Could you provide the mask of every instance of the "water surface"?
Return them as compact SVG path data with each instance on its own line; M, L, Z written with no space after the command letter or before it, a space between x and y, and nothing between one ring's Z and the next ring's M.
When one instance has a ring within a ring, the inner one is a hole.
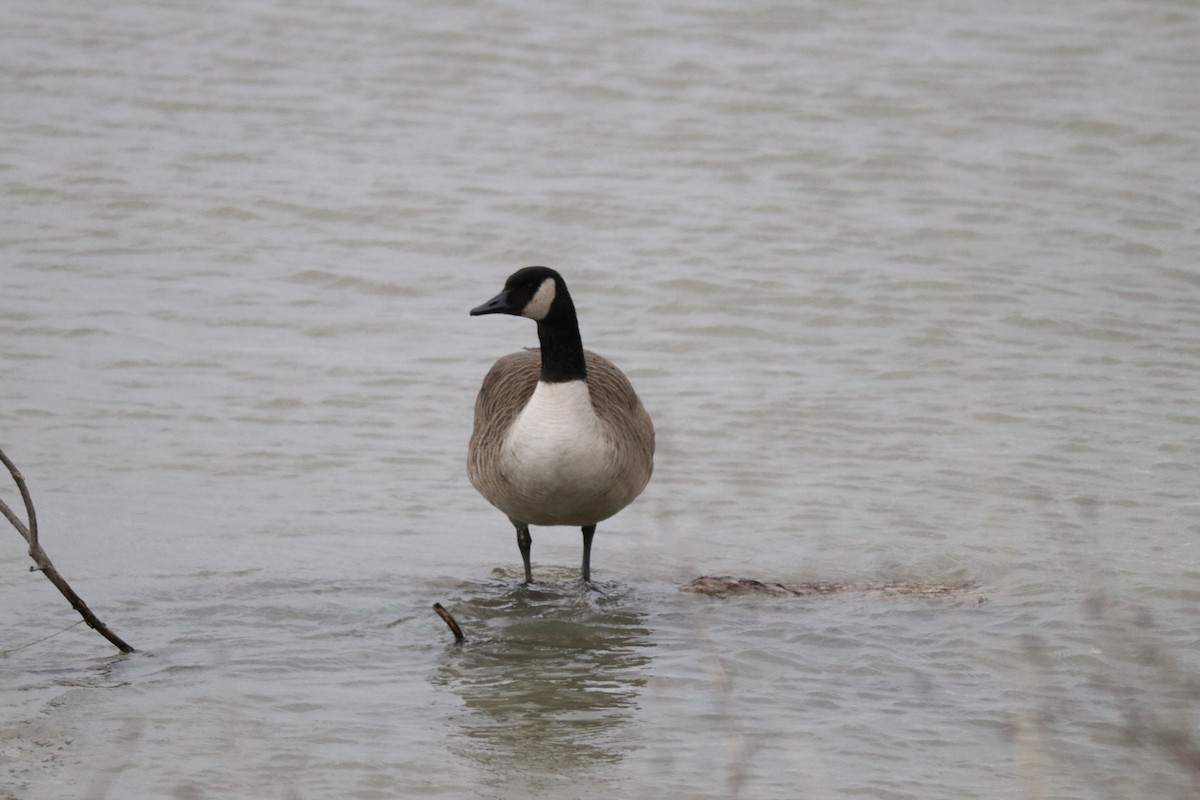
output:
M262 3L216 5L8 3L0 13L0 254L0 444L27 475L50 556L94 610L143 652L124 658L80 625L69 608L29 563L15 533L1 549L0 798L229 797L1191 797L1200 785L1196 675L1200 645L1200 505L1195 498L1200 416L1200 128L1200 12L1189 3L763 4L621 4L553 11L521 4ZM656 474L644 496L597 532L594 591L575 583L581 537L569 529L534 529L535 588L520 588L512 527L470 489L463 465L475 390L494 358L535 341L527 320L467 317L520 265L559 267L575 295L585 343L624 367L657 422ZM943 599L856 592L805 598L710 599L677 590L703 573L791 583L853 581L968 585ZM471 638L457 647L429 606L444 602Z

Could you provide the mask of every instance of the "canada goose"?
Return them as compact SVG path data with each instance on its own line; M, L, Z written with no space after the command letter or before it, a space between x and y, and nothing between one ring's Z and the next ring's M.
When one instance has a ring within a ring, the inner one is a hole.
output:
M486 374L475 404L474 429L469 443L468 474L472 485L514 524L527 582L532 582L529 525L580 525L583 535L582 580L590 582L590 551L596 525L624 508L640 494L651 477L654 446L654 426L628 379L612 362L582 347L575 309L563 278L553 269L533 265L510 275L501 294L470 311L471 316L502 313L536 320L540 347L502 356Z

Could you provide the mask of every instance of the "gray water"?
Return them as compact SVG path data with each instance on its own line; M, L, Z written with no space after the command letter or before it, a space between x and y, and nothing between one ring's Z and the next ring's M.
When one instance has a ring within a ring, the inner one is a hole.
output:
M1200 369L1200 8L1191 2L611 3L600 6L379 2L71 3L14 1L0 7L0 445L29 479L50 557L101 617L142 652L122 657L85 626L30 563L15 532L0 538L0 798L380 798L413 797L1074 798L1193 797L1200 788ZM592 592L578 586L579 531L534 529L535 588L521 589L512 527L470 488L463 468L474 394L492 359L536 341L528 320L467 317L518 266L555 265L572 287L586 343L626 369L658 425L656 475L644 496L598 531ZM704 573L794 584L847 581L966 586L947 598L852 591L820 597L711 599L677 590ZM471 639L457 647L430 605L450 607Z

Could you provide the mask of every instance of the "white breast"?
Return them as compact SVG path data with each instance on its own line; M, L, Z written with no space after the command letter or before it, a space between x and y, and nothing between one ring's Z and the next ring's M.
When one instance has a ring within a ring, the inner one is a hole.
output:
M539 383L530 399L508 431L501 453L501 467L509 482L513 496L506 498L504 508L514 519L537 525L587 525L599 522L620 510L613 497L614 459L613 446L595 412L586 382L581 380L561 383Z

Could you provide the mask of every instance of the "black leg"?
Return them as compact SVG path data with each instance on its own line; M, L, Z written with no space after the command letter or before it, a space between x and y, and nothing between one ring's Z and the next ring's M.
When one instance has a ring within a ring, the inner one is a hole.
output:
M592 542L596 527L595 525L591 525L582 527L583 541L583 554L581 572L581 577L584 582L590 582L590 555Z
M532 583L531 563L530 559L531 547L531 536L527 525L522 525L518 524L516 527L518 546L523 560L526 584Z

